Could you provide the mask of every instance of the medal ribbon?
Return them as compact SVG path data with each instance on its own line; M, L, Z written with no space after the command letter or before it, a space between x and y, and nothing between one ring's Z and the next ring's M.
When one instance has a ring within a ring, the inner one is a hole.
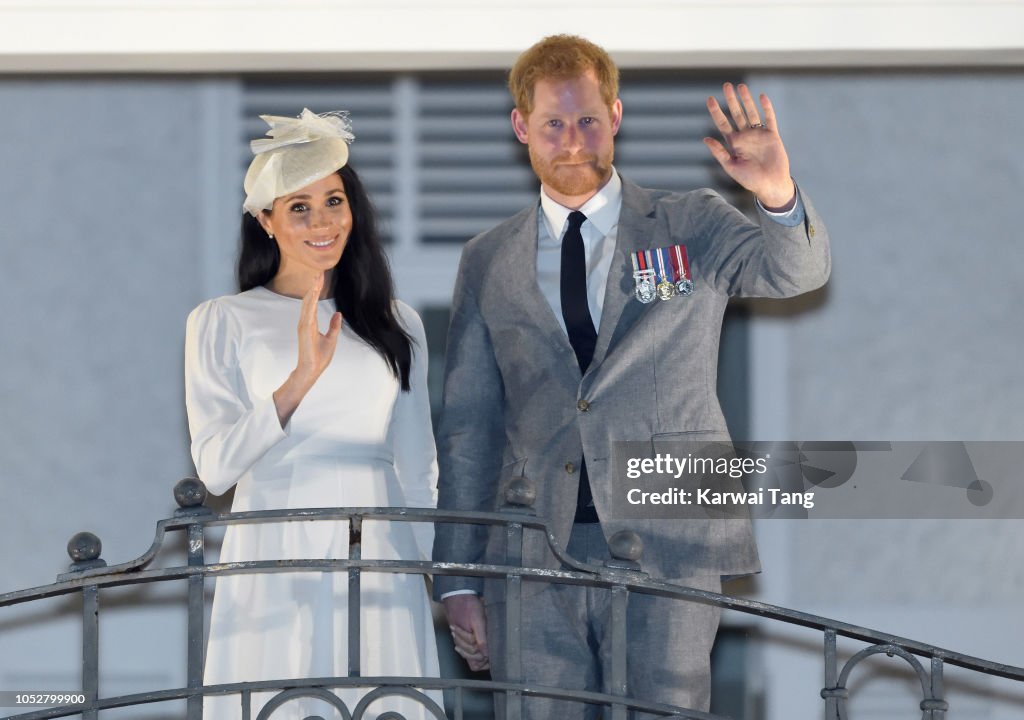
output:
M678 278L678 267L675 260L674 247L666 248L667 268L671 276L669 279L674 285Z
M638 272L651 269L653 266L649 252L644 250L634 251L631 256L634 272Z
M662 247L655 250L658 266L655 281L657 285L665 280L665 271L664 256L662 252Z
M680 280L687 279L691 279L687 253L685 245L675 245L674 248L677 261L677 271L682 274L679 277Z

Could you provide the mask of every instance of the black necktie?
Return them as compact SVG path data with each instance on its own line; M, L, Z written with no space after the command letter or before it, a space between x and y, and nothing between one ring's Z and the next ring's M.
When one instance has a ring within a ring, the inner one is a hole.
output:
M574 211L569 216L569 226L562 240L561 261L560 294L562 313L570 343L575 353L581 372L585 373L593 357L597 336L589 309L587 296L585 252L580 227L587 218L582 212ZM593 502L585 459L581 459L578 497L574 523L590 523L599 521Z
M585 253L580 227L587 218L582 212L574 211L569 216L569 226L562 240L561 256L560 296L562 313L570 343L575 353L581 372L585 373L593 357L597 336L588 305L587 294Z

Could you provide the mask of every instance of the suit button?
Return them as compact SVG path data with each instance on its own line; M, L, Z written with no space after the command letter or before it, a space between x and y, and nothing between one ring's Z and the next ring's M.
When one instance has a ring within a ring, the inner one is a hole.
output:
M573 463L569 462L565 464L565 469L568 474L573 474L575 471L575 467Z
M587 412L589 409L589 403L584 399L580 399L577 404L578 410L582 412Z

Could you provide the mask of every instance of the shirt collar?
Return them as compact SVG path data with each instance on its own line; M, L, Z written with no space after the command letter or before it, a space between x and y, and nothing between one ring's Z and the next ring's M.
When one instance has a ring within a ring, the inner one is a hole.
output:
M622 199L622 182L613 166L611 177L605 185L579 209L602 236L606 236L617 224L621 209ZM542 187L540 193L541 209L552 237L558 240L572 210L561 205L549 197Z

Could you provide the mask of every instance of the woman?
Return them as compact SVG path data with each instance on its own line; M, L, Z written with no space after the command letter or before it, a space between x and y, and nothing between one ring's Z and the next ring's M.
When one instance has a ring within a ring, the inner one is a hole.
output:
M252 141L255 157L246 175L242 246L237 268L241 293L204 302L189 315L186 336L186 398L194 464L210 491L219 495L234 486L233 511L345 506L435 506L436 465L426 384L426 344L422 325L414 310L395 299L366 191L347 161L351 132L343 114L316 115L305 109L298 119L266 116L270 138ZM290 572L223 576L217 580L206 660L205 684L347 675L347 573ZM365 572L362 576L361 675L438 676L438 665L430 607L421 576ZM317 521L228 526L219 561L348 557L349 523ZM369 522L363 524L361 540L363 558L429 559L433 530L429 523ZM272 718L340 717L318 701L293 700L273 714ZM222 720L241 717L239 695L206 697L206 717ZM394 698L374 703L367 717L392 709L409 718L434 717L415 701ZM337 691L351 712L365 691ZM254 694L252 718L272 694ZM429 694L440 705L440 693Z

